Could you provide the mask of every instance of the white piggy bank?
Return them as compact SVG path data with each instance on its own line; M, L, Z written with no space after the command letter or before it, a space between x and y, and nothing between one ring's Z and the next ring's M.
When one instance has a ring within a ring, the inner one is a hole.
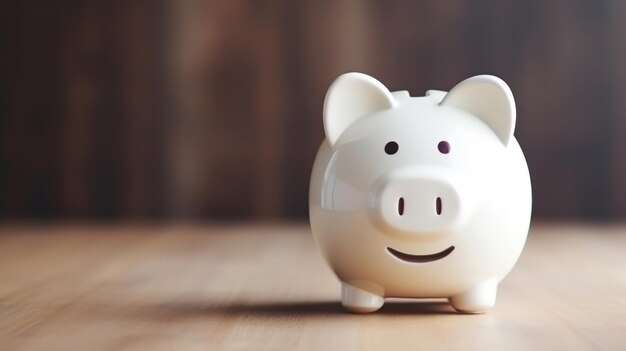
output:
M529 228L531 211L531 183L525 158L513 134L516 118L514 98L508 86L500 78L484 75L470 78L456 85L450 92L428 91L424 97L410 97L407 91L391 92L376 79L360 73L347 73L334 80L326 95L323 118L326 137L319 150L313 167L309 198L311 226L317 245L342 283L342 305L352 312L373 312L383 305L385 297L420 298L446 298L457 311L472 313L484 312L495 304L498 284L514 266L523 248Z

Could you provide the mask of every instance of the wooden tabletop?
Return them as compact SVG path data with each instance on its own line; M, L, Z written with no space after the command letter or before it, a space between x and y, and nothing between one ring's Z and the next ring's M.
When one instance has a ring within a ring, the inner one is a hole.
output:
M61 225L36 227L5 225L0 228L0 350L204 350L225 349L250 350L402 350L406 349L523 350L626 350L626 226L536 224L532 228L526 248L516 268L501 284L495 309L483 315L458 314L443 300L389 300L379 312L367 316L346 313L339 304L339 283L319 255L306 225L262 225L200 226L181 225L147 226L138 225L96 226Z

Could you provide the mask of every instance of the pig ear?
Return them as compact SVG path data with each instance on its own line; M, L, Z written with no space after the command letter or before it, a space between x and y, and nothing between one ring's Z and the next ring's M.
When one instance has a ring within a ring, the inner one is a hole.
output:
M499 78L489 75L480 75L465 80L455 86L444 98L440 104L444 106L450 106L462 109L475 115L484 121L497 135L506 146L513 136L516 120L516 113L515 102L511 91L507 84Z
M342 133L353 123L360 118L375 112L396 107L397 103L390 92L384 85L374 78L364 74L352 72L344 74L337 78L330 86L325 98L323 116L324 126L326 137L330 144L334 145Z

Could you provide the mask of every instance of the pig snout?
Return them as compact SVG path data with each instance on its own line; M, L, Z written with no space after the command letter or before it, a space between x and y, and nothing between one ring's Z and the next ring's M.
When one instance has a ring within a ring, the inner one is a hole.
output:
M372 189L369 199L370 212L379 223L396 230L416 234L434 234L443 232L461 223L468 206L469 199L464 194L464 188L462 180L443 170L431 170L427 171L409 170L387 175L381 178Z

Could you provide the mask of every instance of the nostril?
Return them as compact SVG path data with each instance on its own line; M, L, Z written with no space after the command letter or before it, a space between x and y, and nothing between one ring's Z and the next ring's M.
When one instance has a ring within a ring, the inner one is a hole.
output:
M404 199L401 197L400 196L398 203L398 212L400 216L402 216L404 212Z
M441 215L442 211L442 201L440 197L437 197L436 202L436 211L437 215Z

